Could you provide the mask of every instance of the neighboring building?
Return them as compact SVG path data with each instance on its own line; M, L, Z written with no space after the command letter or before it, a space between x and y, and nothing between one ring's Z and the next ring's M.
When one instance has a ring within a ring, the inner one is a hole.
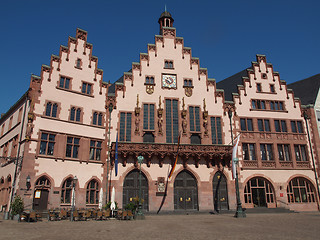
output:
M307 118L306 121L310 122L309 123L309 127L311 142L313 150L317 172L317 176L319 177L320 171L319 167L320 159L320 96L319 92L320 86L320 74L318 74L313 76L306 79L302 80L289 84L288 83L288 87L294 91L294 96L299 98Z
M231 172L231 161L232 139L241 132L238 154L240 161L240 193L244 207L282 207L301 210L317 210L317 196L307 136L300 103L287 88L286 84L266 61L265 55L257 55L257 61L244 71L218 83L208 77L208 70L200 67L199 59L192 56L190 48L184 46L184 39L176 36L172 15L166 11L159 18L160 34L155 36L155 44L148 44L148 53L140 53L140 62L132 64L132 68L113 84L103 83L103 71L97 68L97 58L92 55L92 45L87 42L87 32L77 28L76 38L69 37L68 47L61 46L59 56L52 56L50 66L43 65L40 77L32 76L29 90L21 101L0 120L1 128L5 129L13 113L26 103L25 126L21 131L21 147L22 165L14 175L14 163L3 164L0 177L17 176L17 193L24 198L25 205L36 210L71 207L73 180L76 175L78 180L75 186L76 207L97 208L106 202L106 190L115 187L115 198L121 208L130 203L139 193L139 169L138 156L144 156L144 161L141 166L142 176L143 208L147 211L157 212L163 198L168 172L175 160L179 135L181 139L178 162L172 177L168 182L168 194L162 210L166 211L185 210L200 211L236 209L234 181ZM10 201L3 192L10 191L9 181L1 190L1 203L7 206ZM115 176L114 166L117 134L118 138L118 175ZM17 134L0 137L1 148L6 149L5 144ZM111 169L108 161L109 143L111 158ZM6 151L2 150L2 156L7 156ZM20 156L15 152L12 156Z

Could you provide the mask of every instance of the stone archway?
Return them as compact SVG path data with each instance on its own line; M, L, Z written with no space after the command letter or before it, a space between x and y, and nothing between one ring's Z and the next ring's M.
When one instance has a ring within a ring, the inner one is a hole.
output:
M229 210L228 199L227 181L225 176L224 175L221 171L217 171L219 172L216 172L213 178L213 183L212 181L213 187L213 196L214 206L214 210L218 212L222 210Z

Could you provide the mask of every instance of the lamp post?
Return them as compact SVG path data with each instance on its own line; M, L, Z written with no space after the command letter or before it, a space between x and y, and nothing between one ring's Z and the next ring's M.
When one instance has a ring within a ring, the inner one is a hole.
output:
M111 114L113 110L113 106L112 103L110 103L108 108L109 112L109 117L108 134L108 150L107 167L106 184L106 204L108 203L109 199L109 185L108 187L109 171L110 155L111 150L110 149L110 140L111 124Z
M74 216L75 200L75 187L78 180L79 179L75 176L73 179L72 184L72 198L71 213L71 219L69 220L74 221Z
M141 203L142 196L141 179L141 164L143 163L144 157L142 156L138 156L138 162L140 166L139 179L139 199L137 215L136 214L136 219L141 220L145 219L145 217L142 211L142 201Z
M308 138L309 146L311 154L312 160L314 171L317 188L318 194L318 198L320 201L320 191L319 186L317 173L316 169L316 165L315 164L313 152L311 143L309 131L308 122L309 117L305 111L303 115L306 125L307 132ZM320 209L319 205L318 204L318 209Z
M29 174L26 179L26 183L27 191L30 189L31 185L31 179Z
M246 215L242 208L242 205L240 197L239 189L238 172L238 168L236 167L236 171L235 184L236 192L237 208L236 212L234 216L234 217L239 218L245 218L246 216ZM230 122L231 137L232 141L232 145L234 144L233 139L232 119L232 111L230 110L229 109L228 114ZM237 158L235 159L230 159L235 162L236 166L239 166L238 165L239 159Z

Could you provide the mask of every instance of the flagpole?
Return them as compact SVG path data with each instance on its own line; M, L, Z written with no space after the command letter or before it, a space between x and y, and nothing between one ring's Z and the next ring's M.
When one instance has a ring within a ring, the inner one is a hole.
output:
M234 217L239 218L245 218L246 216L246 215L242 208L242 204L241 202L239 188L238 173L237 166L236 168L235 184L236 190L236 194L237 206L237 210L234 216ZM233 137L232 120L232 111L230 110L229 109L228 114L230 122L231 137L232 141L232 145L234 144ZM238 158L235 158L231 160L234 161L235 164L238 164Z

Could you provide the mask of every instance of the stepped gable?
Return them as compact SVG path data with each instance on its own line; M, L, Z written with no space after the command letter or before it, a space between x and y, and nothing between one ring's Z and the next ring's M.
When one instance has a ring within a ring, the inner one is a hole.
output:
M294 95L300 99L303 106L304 105L314 105L315 102L319 91L318 92L320 85L320 74L318 74L308 78L289 84L288 83L288 88L292 89L294 91Z

